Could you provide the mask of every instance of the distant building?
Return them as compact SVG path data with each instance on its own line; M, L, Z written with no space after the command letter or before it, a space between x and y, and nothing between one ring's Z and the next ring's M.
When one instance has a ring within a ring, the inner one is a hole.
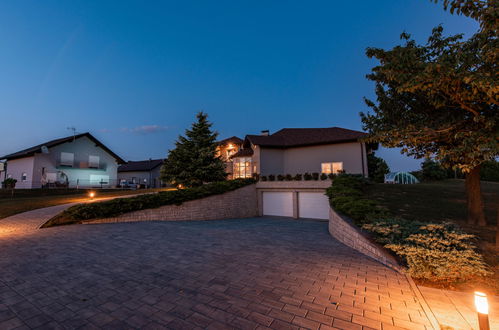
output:
M6 161L1 182L6 178L17 179L16 188L25 189L47 187L115 187L117 183L117 167L125 161L88 132L46 142L2 157L0 159Z
M218 142L217 151L217 156L221 158L224 162L228 180L229 179L233 179L233 167L232 156L239 152L242 148L243 140L236 136L232 136L232 137L224 139Z
M139 185L150 188L161 187L162 183L160 177L161 167L164 161L163 159L148 159L150 160L136 161L130 161L126 163L119 166L118 171L118 179L122 185Z

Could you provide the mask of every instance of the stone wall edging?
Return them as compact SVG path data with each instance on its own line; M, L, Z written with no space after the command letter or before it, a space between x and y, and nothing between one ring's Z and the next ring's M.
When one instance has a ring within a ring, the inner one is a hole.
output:
M330 208L328 229L330 234L336 239L346 245L360 252L365 255L374 259L387 266L400 272L402 272L402 268L396 259L391 255L381 246L371 240L366 233L363 232L352 223L351 220L339 214L332 208Z
M258 216L258 209L256 189L256 185L252 184L223 194L214 195L199 199L185 202L180 205L166 205L158 208L129 212L115 217L98 219L92 219L82 222L86 224L111 223L120 222L159 221L207 220L246 218Z

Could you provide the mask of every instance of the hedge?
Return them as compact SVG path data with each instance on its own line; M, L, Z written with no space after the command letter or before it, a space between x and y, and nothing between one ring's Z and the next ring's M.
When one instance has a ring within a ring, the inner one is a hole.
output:
M255 183L254 179L238 179L234 180L211 183L198 187L147 194L126 198L119 198L106 201L83 204L79 204L71 207L50 219L42 226L43 228L61 225L80 223L84 220L113 217L129 212L161 207L167 205L180 205L184 202L198 199L227 192Z
M356 225L370 232L376 241L402 258L408 269L409 274L416 278L441 283L449 283L457 281L464 281L476 276L486 276L490 274L482 256L478 253L474 241L475 237L463 232L455 224L449 223L436 224L413 221L392 217L386 209L379 206L374 200L367 198L365 191L369 181L359 176L347 175L339 175L327 191L332 207L336 210L352 219Z

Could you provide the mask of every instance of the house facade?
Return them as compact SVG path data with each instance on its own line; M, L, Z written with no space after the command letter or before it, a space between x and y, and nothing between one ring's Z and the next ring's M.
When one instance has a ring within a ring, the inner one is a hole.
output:
M148 159L150 160L136 161L130 161L123 164L118 167L118 179L121 185L139 185L149 188L157 188L162 186L162 182L160 178L161 167L162 167L164 160L162 159Z
M3 180L7 178L17 179L16 188L25 189L48 187L112 187L117 186L117 170L119 164L124 163L122 159L89 133L85 133L53 140L0 158L6 160Z
M220 158L225 164L225 168L227 175L227 179L234 179L233 172L233 165L232 156L239 152L242 148L243 144L243 140L235 136L233 136L222 140L217 143L217 151L216 156Z
M262 176L313 173L338 173L342 172L367 176L366 144L361 140L368 135L362 132L336 127L329 128L285 128L271 134L264 130L261 135L247 135L240 150L231 156L234 178L242 178L251 177L257 174Z

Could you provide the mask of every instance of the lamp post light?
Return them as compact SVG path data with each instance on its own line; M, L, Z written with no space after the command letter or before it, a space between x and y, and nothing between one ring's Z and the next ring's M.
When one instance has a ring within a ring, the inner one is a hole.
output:
M488 309L489 309L487 297L485 293L475 291L474 296L474 301L478 316L479 328L481 330L490 330L489 320L488 315Z
M95 192L91 191L90 193L89 191L89 197L92 201L93 200L95 196Z

